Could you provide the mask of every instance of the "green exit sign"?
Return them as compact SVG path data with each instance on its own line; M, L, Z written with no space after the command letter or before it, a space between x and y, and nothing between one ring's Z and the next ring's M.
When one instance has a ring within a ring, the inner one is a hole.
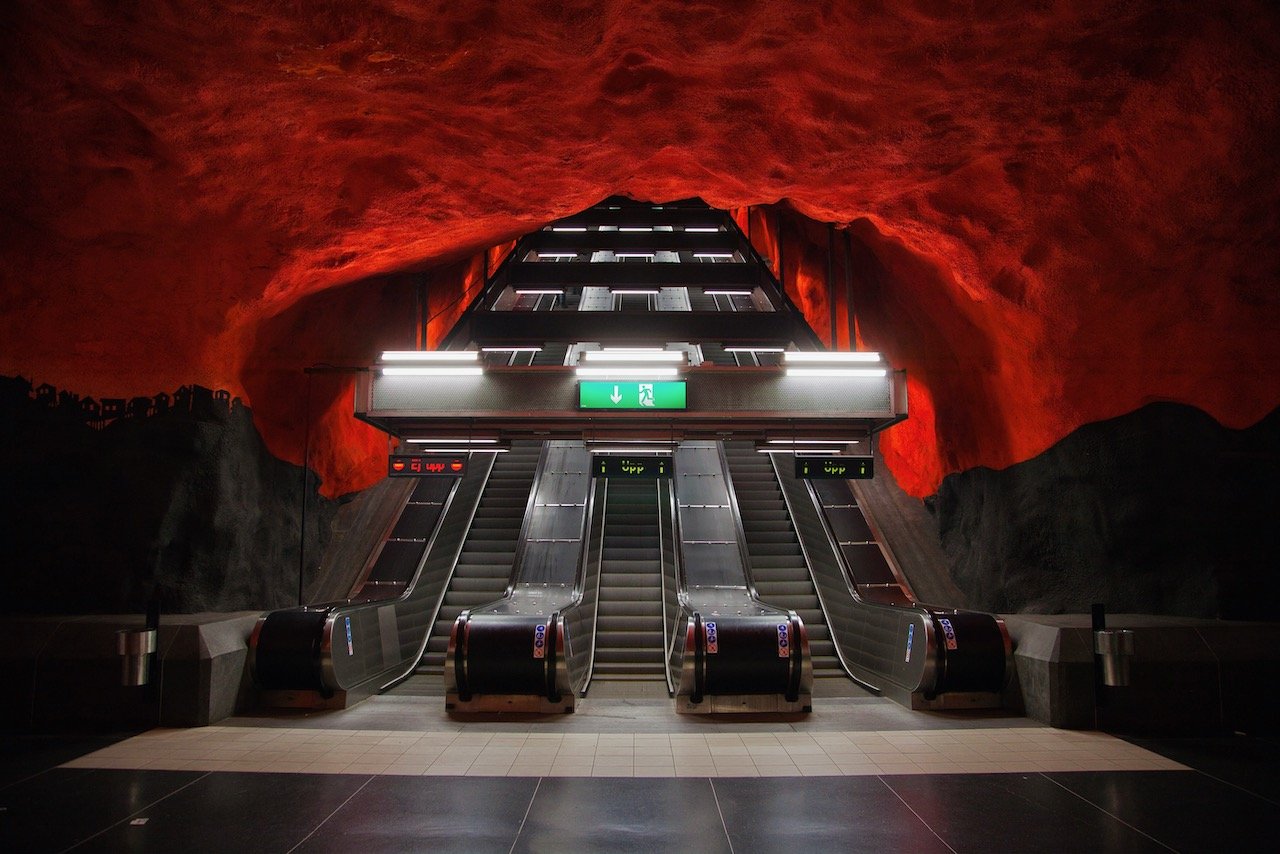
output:
M686 383L682 381L630 382L595 381L581 381L578 385L580 409L601 410L682 410L686 408Z
M873 479L873 457L796 457L795 462L795 477L808 480L821 479Z

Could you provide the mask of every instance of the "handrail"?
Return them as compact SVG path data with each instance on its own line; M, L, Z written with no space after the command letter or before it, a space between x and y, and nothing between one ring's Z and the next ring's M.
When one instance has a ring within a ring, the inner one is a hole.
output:
M381 686L378 691L383 691L409 676L416 668L426 650L432 630L456 569L457 557L465 543L465 537L458 537L458 543L450 563L452 567L446 576L430 613L422 639L415 654L408 659L409 663L401 673ZM415 589L418 581L428 561L431 557L438 537L443 528L461 484L460 479L452 490L441 510L440 516L424 551L422 558L410 584L406 585L406 596ZM487 454L488 459L483 475L481 488L477 491L482 495L492 473L492 469L497 454ZM471 504L466 523L461 529L469 530L479 503L479 499Z
M716 448L722 474L726 488L735 535L741 560L746 589L751 599L759 599L752 572L749 552L736 491L733 485L724 441L716 441Z

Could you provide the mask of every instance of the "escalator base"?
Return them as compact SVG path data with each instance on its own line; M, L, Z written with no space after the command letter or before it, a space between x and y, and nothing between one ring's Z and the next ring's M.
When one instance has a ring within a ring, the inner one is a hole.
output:
M812 711L812 694L801 694L795 702L788 701L780 694L739 694L737 695L705 695L700 703L693 703L688 695L680 695L675 698L675 709L678 714L751 714L808 713Z
M948 692L929 698L921 692L914 692L910 696L909 708L918 711L951 711L973 709L998 709L1003 707L1002 696L999 692ZM890 697L901 702L898 697Z
M320 692L312 690L261 690L258 695L260 705L269 708L307 709L312 710L334 710L345 709L364 697L350 697L346 691L338 691L326 698Z
M571 693L564 694L559 702L552 702L545 697L525 694L491 695L475 695L468 701L461 700L455 692L446 692L446 711L453 713L501 713L508 712L546 714L574 713L575 707L575 696Z

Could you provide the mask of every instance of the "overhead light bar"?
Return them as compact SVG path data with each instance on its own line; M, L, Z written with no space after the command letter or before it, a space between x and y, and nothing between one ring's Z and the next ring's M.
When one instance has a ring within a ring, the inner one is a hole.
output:
M555 259L574 258L578 257L578 252L547 252L537 251L538 261L547 258Z
M407 443L416 444L447 444L460 445L483 444L496 444L500 441L496 438L410 438L405 440Z
M886 369L826 367L811 367L807 368L786 368L786 375L790 377L858 377L869 378L884 377L888 374Z
M710 227L696 226L686 226L683 232L690 233L718 233L722 229L714 226Z
M564 288L522 288L516 287L515 292L520 295L564 295Z
M842 455L842 450L835 448L806 448L801 451L797 450L793 451L781 448L776 449L770 448L756 448L757 453L767 454L778 453L790 453L796 456L838 456Z
M844 352L820 351L792 351L785 352L784 360L788 362L801 362L831 364L840 363L854 363L881 362L881 354L877 352L866 351Z
M615 258L621 259L638 258L646 258L651 259L655 257L655 253L647 252L615 252Z
M585 379L642 379L676 377L679 371L673 367L619 367L576 367L576 376Z
M606 362L684 362L687 354L683 351L667 350L643 350L604 349L600 350L585 350L580 353L583 361Z
M780 354L785 352L785 348L780 346L766 346L744 345L728 346L723 348L725 352L732 352L767 353Z
M663 455L672 453L675 447L674 445L634 446L594 446L588 445L587 450L593 454L616 454L639 455Z
M496 346L494 347L480 347L481 352L490 353L504 353L527 352L541 352L542 346Z
M384 351L381 355L381 361L388 362L408 362L428 364L449 362L476 361L479 355L477 350L454 350L438 351L416 350L414 351Z
M619 232L629 232L633 233L648 232L653 232L653 227L642 227L625 226L618 228Z
M719 259L731 259L734 257L734 253L730 252L694 252L692 256L696 258Z
M481 448L473 447L460 447L432 447L426 450L430 455L445 454L493 453L508 453L510 449L505 447L485 447Z
M484 372L480 366L473 367L425 366L418 367L402 366L383 366L380 372L385 376L433 376L437 377L450 376L456 377L465 376L481 376Z
M578 233L585 232L589 229L583 226L557 226L550 229L554 232L567 232Z
M749 290L735 289L704 289L704 294L712 296L722 295L727 296L751 296L753 291Z
M857 439L834 438L816 439L783 439L771 438L766 440L770 444L783 444L787 445L808 444L841 445L839 444L859 444L861 440Z
M612 294L625 296L630 295L660 295L660 289L622 289L614 288L610 290Z

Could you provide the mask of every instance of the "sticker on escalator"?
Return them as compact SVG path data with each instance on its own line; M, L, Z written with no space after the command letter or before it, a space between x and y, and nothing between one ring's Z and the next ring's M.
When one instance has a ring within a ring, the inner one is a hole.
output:
M788 658L790 654L789 624L783 623L777 625L778 643L778 658Z
M533 649L533 658L542 660L545 656L546 636L546 624L539 624L535 626Z
M909 624L906 645L905 663L910 663L911 658L914 629L914 624Z
M939 618L938 622L943 630L945 641L945 647L949 650L956 650L958 646L956 634L951 622L949 619Z
M348 616L345 619L345 627L347 651L349 656L354 656L352 632L351 619L352 617Z
M716 623L710 621L705 623L706 645L706 652L709 654L718 654L718 641Z

